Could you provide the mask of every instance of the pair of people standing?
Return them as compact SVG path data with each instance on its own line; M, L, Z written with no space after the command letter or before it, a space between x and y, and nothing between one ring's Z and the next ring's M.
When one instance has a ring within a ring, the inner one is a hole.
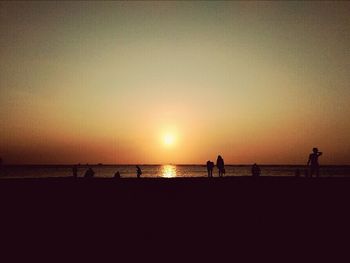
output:
M86 178L90 178L94 177L95 173L95 172L89 165L88 168L85 173L84 176ZM78 178L78 166L76 165L75 164L72 168L73 179L74 178Z
M224 161L220 154L217 158L217 160L216 165L219 171L219 177L221 177L225 174ZM214 162L212 162L209 160L208 159L207 164L208 177L213 177L213 169L215 165L214 166Z

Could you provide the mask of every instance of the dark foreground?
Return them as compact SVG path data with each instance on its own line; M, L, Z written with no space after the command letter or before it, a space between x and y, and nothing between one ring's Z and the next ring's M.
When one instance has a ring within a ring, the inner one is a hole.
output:
M193 252L199 246L201 257L216 247L220 247L234 256L236 244L246 248L267 246L275 252L291 248L297 252L304 249L308 250L316 242L319 249L317 253L324 252L323 247L328 248L336 243L339 249L344 245L343 238L350 240L348 224L350 224L350 178L317 178L267 177L254 178L244 177L229 178L137 179L91 179L77 178L19 179L0 179L0 191L2 242L6 236L6 242L9 247L17 247L21 244L39 244L40 249L48 247L74 251L78 245L83 245L89 251L94 251L98 245L103 245L107 251L115 249L130 249L135 251L128 255L139 257L138 251L143 248L150 253L156 252L173 251L167 256L171 258L185 251ZM249 252L246 257L256 255Z

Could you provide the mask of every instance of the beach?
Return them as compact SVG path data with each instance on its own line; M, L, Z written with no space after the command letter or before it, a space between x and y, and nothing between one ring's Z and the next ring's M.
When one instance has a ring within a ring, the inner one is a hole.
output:
M337 257L343 251L349 255L350 220L350 122L346 121L350 114L350 1L176 1L0 1L0 121L0 263L15 262L99 262L175 263L308 262L350 262ZM337 249L326 257L331 247ZM241 252L243 259L234 258Z
M169 257L168 261L179 262L185 257L193 260L211 257L213 261L224 256L236 256L235 248L243 248L245 259L261 258L262 254L255 254L253 249L264 248L263 253L268 253L273 248L273 254L294 251L294 245L298 246L298 254L288 254L288 258L298 259L297 255L304 250L315 257L314 252L310 253L310 245L320 247L329 247L329 242L344 244L338 238L347 238L346 227L350 221L348 206L350 198L350 178L245 177L206 178L123 178L119 179L105 178L50 178L0 179L0 196L2 240L6 240L7 247L16 248L19 242L47 251L53 250L57 255L74 253L77 260L94 253L96 247L103 247L109 255L119 258L121 254L131 260L143 260L146 254L162 260ZM106 252L96 254L96 259L102 259ZM76 247L82 248L78 254Z
M302 221L306 217L312 217L324 211L336 211L340 213L345 212L350 198L350 178L306 178L284 177L263 177L255 178L242 176L241 177L207 178L123 178L119 179L107 178L46 178L0 179L0 199L3 208L8 207L21 213L21 209L27 209L31 208L41 214L45 211L50 211L59 216L69 217L80 216L74 208L79 208L82 213L97 211L108 215L105 220L113 218L116 222L125 220L129 223L135 220L135 224L148 222L155 225L176 222L186 222L191 217L200 224L209 220L214 222L224 214L224 220L232 221L242 220L251 222L255 224L283 223L283 219L297 222ZM325 214L318 219L324 218Z

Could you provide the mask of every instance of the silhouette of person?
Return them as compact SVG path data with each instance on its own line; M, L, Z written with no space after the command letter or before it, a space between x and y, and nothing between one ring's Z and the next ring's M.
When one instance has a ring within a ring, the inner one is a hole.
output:
M76 178L78 177L78 170L76 165L75 164L72 168L73 177Z
M137 177L138 178L140 178L142 174L142 171L140 167L138 166L136 166L137 171L136 169Z
M84 177L86 178L90 178L94 177L95 172L93 170L90 166L87 171L85 173Z
M208 159L206 166L207 166L208 176L209 177L213 177L213 169L215 165L214 166L214 162L212 162L209 160Z
M252 165L252 176L255 177L259 177L261 173L261 170L259 166L255 163Z
M219 177L221 177L225 174L224 161L222 157L220 156L222 155L218 155L217 160L217 161L216 165L219 171Z
M114 178L118 179L121 178L120 172L118 171L114 174Z
M319 178L319 168L318 157L322 155L322 152L320 152L319 153L318 148L313 148L312 152L309 156L309 158L307 164L309 166L310 170L310 177L314 176L312 175L315 174L317 178L318 176Z

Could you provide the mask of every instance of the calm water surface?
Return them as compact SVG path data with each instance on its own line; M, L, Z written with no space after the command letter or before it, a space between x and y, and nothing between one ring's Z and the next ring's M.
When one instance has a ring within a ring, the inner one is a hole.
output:
M72 175L72 166L68 165L32 165L28 166L3 166L1 170L1 177L7 178L48 177L63 177ZM180 177L207 177L206 165L140 165L143 172L142 177L163 177L167 178ZM116 171L120 171L121 177L136 177L136 169L134 165L91 165L91 166L95 172L95 177L113 177ZM261 176L294 176L297 169L299 169L303 177L306 166L290 165L261 165ZM350 166L322 166L320 169L320 176L325 177L341 177L350 176ZM225 165L226 176L251 176L251 165ZM87 166L83 165L78 167L78 176L82 177L87 169ZM214 177L218 176L218 172L215 166L214 171Z

